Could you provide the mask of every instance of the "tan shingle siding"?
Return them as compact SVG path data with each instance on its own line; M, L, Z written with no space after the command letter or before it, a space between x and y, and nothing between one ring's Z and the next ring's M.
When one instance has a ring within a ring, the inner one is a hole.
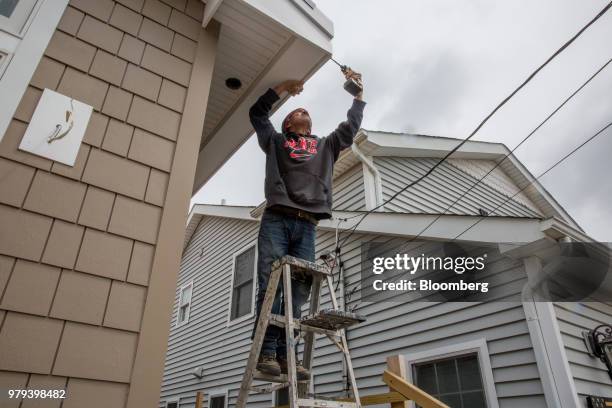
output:
M64 322L60 320L12 312L8 312L0 333L0 370L18 371L45 374L50 374L55 354Z
M155 247L141 242L135 241L129 268L127 280L129 282L145 286L148 285L150 273L153 261Z
M119 29L130 34L135 35L138 33L143 18L141 14L137 13L130 9L119 4L117 4L114 9L113 13L110 20L110 24Z
M111 15L115 3L111 0L71 0L70 5L79 9L86 13L104 21L108 21Z
M102 50L98 50L95 56L89 73L94 76L112 84L119 86L123 78L126 69L127 63L125 60L116 57Z
M142 11L143 15L144 15L161 24L167 26L170 16L171 11L171 7L165 4L158 0L146 0Z
M128 283L113 281L108 301L104 322L104 326L125 330L139 332L147 291L145 287Z
M192 65L178 58L166 53L159 49L150 45L147 45L141 62L142 66L164 77L172 80L181 84L188 87Z
M120 47L118 55L123 58L135 64L140 64L144 50L145 45L144 41L142 41L136 38L126 34L123 39L122 43Z
M149 168L143 165L110 153L96 149L92 149L83 177L83 181L89 184L138 199L143 199L147 183Z
M111 284L111 279L91 275L75 271L63 270L61 276L57 291L53 303L50 316L57 318L96 325L100 325L102 322Z
M4 205L0 205L0 224L2 227L0 230L0 253L11 256L35 261L39 260L42 254L44 246L51 228L52 218L22 210L18 210Z
M53 35L47 48L45 54L68 65L84 71L88 70L93 60L96 48L90 45L85 42L61 32L56 31Z
M81 180L80 179L83 173L86 162L91 148L86 144L81 144L77 156L74 166L66 165L58 162L54 162L51 170L53 173L77 180Z
M114 28L107 24L88 16L86 16L77 34L77 37L95 46L103 49L113 54L116 54L119 48L123 34L121 31Z
M144 99L136 96L131 107L127 121L131 124L171 140L176 140L180 122L180 114Z
M71 269L74 267L80 246L84 231L83 227L73 224L64 222L59 220L55 220L42 258L42 262L61 267Z
M156 243L161 217L161 210L159 207L121 196L117 196L109 224L108 231L115 234L152 244Z
M0 158L0 172L3 176L0 179L0 202L17 207L22 205L31 182L34 176L35 170L29 166L23 165L17 162Z
M58 25L58 29L67 33L75 36L84 18L85 14L73 7L68 6L66 9Z
M101 230L106 230L109 221L112 208L114 202L115 194L109 192L89 185L87 191L84 201L78 222L82 225L92 227Z
M68 321L66 324L53 370L53 374L92 379L121 382L129 382L132 364L136 350L137 340L137 334L109 328L92 326Z
M58 85L65 68L65 65L58 62L47 57L43 56L34 73L30 84L40 89L48 88L54 90L56 89Z
M23 207L29 210L75 223L85 194L86 189L85 185L63 177L44 172L39 171L35 176Z
M114 235L90 229L86 229L76 266L77 270L100 276L121 280L125 280L127 273L132 247L133 241L129 239Z
M0 307L2 309L43 316L47 316L49 312L59 277L60 273L60 268L22 260L18 259L7 285Z
M76 99L93 106L93 108L99 111L105 98L109 86L106 82L80 72L71 68L67 68L58 87L58 92Z
M145 18L140 28L138 37L146 42L155 46L169 53L174 35L173 31L158 23L152 20Z

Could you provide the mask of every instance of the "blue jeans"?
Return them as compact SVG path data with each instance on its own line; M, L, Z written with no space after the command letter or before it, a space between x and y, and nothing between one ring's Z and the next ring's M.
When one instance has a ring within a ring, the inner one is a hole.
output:
M315 225L305 220L288 215L276 213L266 210L261 219L258 240L257 278L258 286L256 301L257 316L259 317L271 271L271 263L284 255L288 255L314 262L316 229ZM268 325L263 342L261 354L276 356L278 358L286 358L286 350L285 329L274 325ZM313 278L309 277L304 281L292 279L292 310L294 318L299 318L301 314L301 309L308 299ZM283 281L281 276L272 308L274 314L284 315ZM253 335L257 324L256 320Z

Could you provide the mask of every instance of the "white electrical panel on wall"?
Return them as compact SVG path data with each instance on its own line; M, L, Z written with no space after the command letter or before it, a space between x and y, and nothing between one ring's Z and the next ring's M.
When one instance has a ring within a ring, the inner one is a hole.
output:
M19 149L71 166L75 164L76 158L93 109L91 106L51 90L45 89L40 99L20 145Z

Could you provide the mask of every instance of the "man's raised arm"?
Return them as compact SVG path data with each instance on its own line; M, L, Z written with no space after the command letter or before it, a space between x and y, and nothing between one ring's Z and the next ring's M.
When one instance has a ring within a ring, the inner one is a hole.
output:
M330 145L334 152L334 158L336 159L342 150L351 146L353 142L353 139L360 128L363 116L363 110L366 104L363 100L363 91L356 95L350 108L347 113L347 120L340 123L338 126L326 139ZM356 73L349 69L345 74L346 79L352 78L358 81L363 86L361 82L361 74Z
M249 117L252 125L257 134L258 142L262 150L267 153L270 143L271 138L277 133L269 119L270 112L274 103L279 99L281 94L286 91L293 95L298 94L302 89L303 82L294 80L287 80L273 88L268 89L255 103L249 110Z

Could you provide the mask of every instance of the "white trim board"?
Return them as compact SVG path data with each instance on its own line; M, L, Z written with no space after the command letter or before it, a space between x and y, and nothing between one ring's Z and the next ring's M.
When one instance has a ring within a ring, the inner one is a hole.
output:
M51 38L61 18L69 0L41 0L42 2L23 37L9 63L0 82L0 141L2 140L26 89Z
M416 363L459 356L476 352L477 355L483 382L483 387L488 408L499 408L494 379L487 345L485 337L475 340L454 344L447 346L402 355L406 364L406 375L407 379L410 383L414 383L413 372L413 365ZM415 404L412 400L409 404L410 408L415 408Z

